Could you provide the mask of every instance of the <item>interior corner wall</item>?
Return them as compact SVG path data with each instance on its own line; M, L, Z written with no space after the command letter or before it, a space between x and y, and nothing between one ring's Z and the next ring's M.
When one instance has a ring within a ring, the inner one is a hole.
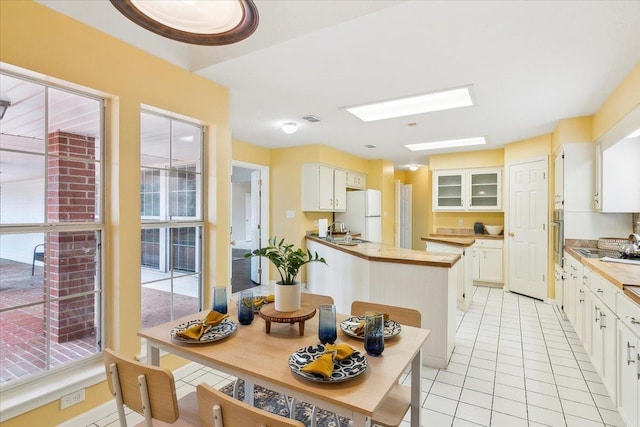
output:
M208 197L205 215L206 237L205 258L209 260L204 271L204 283L223 283L229 279L229 177L231 173L231 141L229 119L229 94L227 89L142 51L33 1L0 1L0 61L3 69L26 74L107 98L108 102L105 166L105 220L106 224L104 273L105 311L108 345L132 358L140 349L140 341L136 334L140 322L141 288L130 284L140 283L140 244L139 187L131 184L139 181L139 157L140 110L145 105L199 121L208 131L205 143ZM87 389L85 401L63 410L54 402L3 422L3 427L34 425L30 420L45 420L54 426L105 402L109 397L104 382ZM174 362L173 357L164 357L163 366ZM205 302L211 293L205 289Z

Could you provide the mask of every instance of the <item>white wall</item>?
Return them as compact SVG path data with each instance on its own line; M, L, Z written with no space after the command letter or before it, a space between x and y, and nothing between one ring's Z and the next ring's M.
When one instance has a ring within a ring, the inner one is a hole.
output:
M616 213L582 212L565 212L564 217L564 235L565 239L580 239L595 240L601 237L610 237L627 238L632 231L632 214Z
M0 222L4 224L15 224L42 223L44 219L44 179L39 179L2 183L0 187ZM0 258L28 263L32 263L33 250L34 246L44 242L44 237L42 233L32 233L30 234L8 234L0 236Z

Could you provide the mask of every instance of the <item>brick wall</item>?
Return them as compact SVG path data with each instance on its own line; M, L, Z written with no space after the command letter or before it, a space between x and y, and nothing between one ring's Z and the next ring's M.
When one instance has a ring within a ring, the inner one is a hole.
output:
M95 164L84 160L95 160L95 138L63 132L49 133L48 143L49 155L48 166L47 215L48 221L56 223L77 222L94 222L96 211L96 195ZM95 265L96 245L94 232L61 232L50 234L46 254L49 268L47 280L51 296L63 298L70 295L94 291L96 270ZM51 303L49 316L53 341L64 342L93 335L95 334L95 296L91 294Z

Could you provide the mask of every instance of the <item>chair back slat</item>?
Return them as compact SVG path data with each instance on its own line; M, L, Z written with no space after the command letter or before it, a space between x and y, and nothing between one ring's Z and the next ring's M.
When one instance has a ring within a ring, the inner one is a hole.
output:
M305 427L300 421L283 417L251 406L244 402L237 400L214 388L206 384L199 384L197 388L198 405L200 417L200 423L201 427L217 427L222 426L214 421L215 413L214 407L219 405L220 409L219 419L225 427L257 427L261 426L278 427Z
M168 369L143 364L133 360L128 360L123 358L110 349L104 349L104 356L107 377L110 379L110 365L116 365L123 403L132 410L144 415L144 404L140 393L139 377L144 376L149 402L150 414L152 418L168 423L173 423L179 418L179 412L173 374ZM115 391L114 385L109 379L108 384L112 395Z
M377 311L389 314L391 320L395 320L398 324L421 328L421 314L418 310L402 307L375 303L360 301L353 301L351 307L351 315L356 316L361 316L368 311Z
M330 296L318 294L303 292L301 295L301 300L303 304L310 304L316 308L320 305L325 304L334 304L334 299Z

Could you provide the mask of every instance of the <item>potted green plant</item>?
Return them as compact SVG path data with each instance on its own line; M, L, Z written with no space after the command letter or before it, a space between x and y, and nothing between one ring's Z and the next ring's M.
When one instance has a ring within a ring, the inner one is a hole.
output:
M278 241L277 237L273 237L268 240L268 246L263 247L246 254L245 258L259 256L267 258L276 268L280 276L280 281L276 282L274 290L275 298L275 310L284 312L297 311L300 307L300 284L296 279L302 266L311 262L321 262L326 265L325 259L307 249L306 251L300 248L294 249L294 244L286 244L284 238Z

